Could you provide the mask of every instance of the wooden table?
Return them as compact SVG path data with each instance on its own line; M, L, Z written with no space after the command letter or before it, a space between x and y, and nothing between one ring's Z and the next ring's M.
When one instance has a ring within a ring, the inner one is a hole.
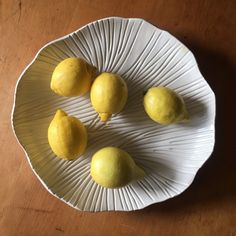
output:
M179 1L175 0L152 0L148 1L140 0L53 0L49 1L43 0L0 0L0 169L0 236L20 235L27 236L35 236L86 235L90 236L97 235L181 235L201 236L208 235L231 236L236 235L236 158L235 131L236 109L235 105L236 83L236 1L192 0ZM13 101L14 88L19 75L24 68L32 59L38 50L46 43L54 39L69 33L90 22L107 16L137 17L142 18L170 32L186 44L195 54L201 70L204 76L216 94L217 102L216 135L216 143L214 152L211 157L198 173L192 185L180 196L162 203L153 205L143 210L134 212L86 213L75 210L49 194L34 175L25 157L12 132L10 118Z

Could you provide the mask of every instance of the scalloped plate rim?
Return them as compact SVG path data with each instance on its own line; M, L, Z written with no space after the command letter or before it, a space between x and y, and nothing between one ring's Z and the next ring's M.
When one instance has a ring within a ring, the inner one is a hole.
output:
M23 70L17 80L15 86L13 103L11 115L11 126L15 137L18 143L22 149L33 172L46 190L52 195L66 204L75 209L85 212L96 212L94 213L101 212L120 212L124 211L127 212L132 211L141 210L145 208L154 204L163 202L178 196L184 192L190 187L199 171L213 153L215 145L215 128L216 106L216 100L214 91L211 88L208 83L202 75L195 57L191 50L178 39L167 31L160 28L141 18L130 18L114 16L115 17L109 17L103 18L90 22L74 31L56 39L49 42L40 48L32 60ZM68 201L65 200L52 191L41 178L33 167L29 156L28 155L23 143L17 135L15 128L14 119L14 114L16 107L16 101L18 86L25 73L31 66L36 60L41 52L46 48L51 45L55 43L63 40L67 38L72 34L77 32L81 30L89 25L101 21L108 20L111 19L119 19L144 21L146 23L168 34L172 37L176 39L176 40L187 48L191 54L192 58L196 64L197 68L207 85L213 96L212 96L214 107L213 123L211 125L213 128L213 138L212 136L213 143L210 151L208 156L202 163L192 177L191 181L188 184L182 191L177 194L166 199L151 203L144 206L140 208L131 210L127 209L119 210L112 210L108 209L95 211L85 210L80 209L80 208L73 205Z

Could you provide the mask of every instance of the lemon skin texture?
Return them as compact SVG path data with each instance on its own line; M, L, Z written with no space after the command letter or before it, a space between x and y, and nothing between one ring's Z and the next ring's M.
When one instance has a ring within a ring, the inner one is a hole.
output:
M113 114L119 113L124 107L126 103L128 96L128 89L126 84L124 80L119 76L115 74L109 73L102 73L102 74L98 76L95 80L92 85L90 94L91 102L91 103L94 108L96 112L98 112L100 117L102 121L106 122L111 116Z
M145 172L141 168L137 166L132 158L128 153L121 149L116 147L106 147L101 149L94 154L92 158L91 165L91 175L93 180L98 184L104 187L109 188L117 188L125 186L131 182L131 181L140 179L145 176Z
M68 116L63 110L58 110L52 121L49 126L48 131L48 141L51 148L54 153L60 158L67 160L73 160L77 158L84 153L87 145L87 132L84 126L81 121L74 117Z
M83 60L79 58L67 58L58 64L54 70L52 76L50 86L53 91L57 94L63 96L71 97L74 96L79 96L84 94L89 91L91 86L92 80L96 72L96 69Z
M177 93L170 89L166 87L153 87L148 90L144 96L143 102L144 108L149 117L154 121L158 123L163 125L167 125L181 122L188 121L189 119L189 115L184 102L183 100Z

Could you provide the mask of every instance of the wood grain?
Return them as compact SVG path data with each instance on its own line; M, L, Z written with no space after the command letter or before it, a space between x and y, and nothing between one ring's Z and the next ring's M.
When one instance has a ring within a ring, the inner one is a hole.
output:
M67 0L53 1L7 0L0 0L0 168L0 235L6 236L19 235L29 236L90 235L224 235L236 235L236 208L235 135L236 130L234 125L236 117L235 107L236 65L236 37L235 33L236 25L236 2L232 0L225 1L201 0L197 1L189 0L178 1L174 0L145 1L137 0L89 0L85 1ZM216 133L216 143L214 152L212 156L199 172L191 187L180 196L162 203L153 205L143 210L132 212L88 213L74 210L48 193L33 174L27 161L12 132L10 118L16 81L24 67L32 60L38 49L51 40L69 33L94 20L110 16L116 16L144 18L155 25L170 32L186 44L195 54L201 71L216 94L217 104Z

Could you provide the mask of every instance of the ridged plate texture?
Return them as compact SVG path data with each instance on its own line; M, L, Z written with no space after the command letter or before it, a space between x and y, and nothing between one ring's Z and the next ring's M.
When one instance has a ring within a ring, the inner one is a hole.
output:
M198 170L208 158L213 150L214 143L215 95L199 71L198 67L193 55L185 46L169 33L158 28L141 19L128 19L113 17L93 22L66 36L48 44L40 50L33 61L23 72L18 80L12 117L13 129L26 154L32 168L48 191L75 208L86 211L127 211L140 209L154 203L160 202L180 194L191 184ZM98 68L100 72L106 71L116 73L122 76L128 85L129 95L127 105L121 113L114 115L110 121L105 124L100 121L90 102L89 94L83 97L67 98L56 95L50 89L50 79L55 66L62 60L69 57L80 57ZM129 152L135 161L139 165L146 171L147 175L144 179L119 189L107 189L99 186L90 178L90 163L92 154L104 146L117 146ZM73 162L65 161L55 157L50 148L47 139L47 132L48 126L58 108L64 109L67 113L80 119L87 127L89 138L88 148L82 157ZM159 125L150 120L144 111L142 101L144 91L151 87L163 85L173 89L183 97L190 113L191 119L189 123L164 126Z

